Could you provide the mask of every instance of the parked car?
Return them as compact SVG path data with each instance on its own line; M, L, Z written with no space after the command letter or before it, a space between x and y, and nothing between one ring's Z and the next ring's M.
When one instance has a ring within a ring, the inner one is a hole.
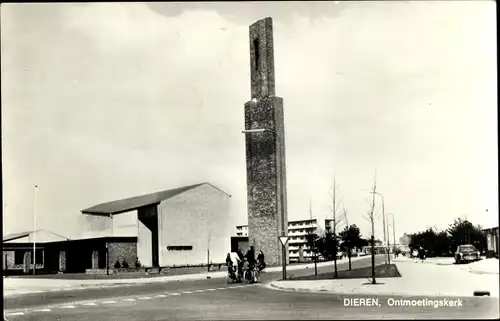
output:
M467 262L471 262L475 261L480 260L480 252L473 245L469 244L465 245L462 245L458 246L456 251L455 254L455 261L457 264Z

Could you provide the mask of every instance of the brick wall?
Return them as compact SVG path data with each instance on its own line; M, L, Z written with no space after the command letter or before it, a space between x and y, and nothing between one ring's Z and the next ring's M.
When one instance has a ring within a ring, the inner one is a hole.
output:
M256 251L263 250L270 265L276 265L281 263L282 247L278 237L281 233L281 187L280 180L276 154L279 144L273 133L255 133L246 135L247 147L246 151L247 161L247 190L249 237L250 244L255 246ZM261 99L256 103L250 102L245 105L245 117L246 129L265 128L275 128L275 114L277 109L282 109L282 99L274 97ZM287 235L287 221L285 210L284 226L285 235ZM286 201L286 189L283 194ZM278 156L278 164L280 160Z
M135 262L137 257L137 242L107 242L109 259L109 268L113 268L118 259L121 265L124 259L128 263L129 267L134 267Z
M3 258L6 262L6 269L13 269L15 264L15 256L14 251L3 251Z
M61 272L65 272L66 270L66 251L60 251L59 254L59 269Z

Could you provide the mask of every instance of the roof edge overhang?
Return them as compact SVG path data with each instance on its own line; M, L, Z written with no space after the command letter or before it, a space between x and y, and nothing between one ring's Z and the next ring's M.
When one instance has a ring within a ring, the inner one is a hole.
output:
M156 202L154 203L148 204L136 207L133 207L125 209L119 211L105 212L100 211L100 212L95 211L81 210L81 213L86 215L95 216L100 216L109 217L109 216L121 214L141 209L147 207L160 204L160 202Z
M14 237L8 238L3 240L2 242L8 242L19 239L30 236L30 233L25 233L27 234L19 235Z
M81 210L80 212L85 215L100 216L110 216L132 211L137 210L141 208L159 204L165 200L160 200L162 201L142 205L128 208L125 208L118 211L94 211L91 209L104 204L111 203L109 202L100 204ZM188 186L185 190L181 191L175 195L170 196L172 197L189 191L204 185L208 185L231 198L233 196L228 193L212 184L207 182L200 183ZM122 200L118 200L116 201L111 201L113 202L124 201Z

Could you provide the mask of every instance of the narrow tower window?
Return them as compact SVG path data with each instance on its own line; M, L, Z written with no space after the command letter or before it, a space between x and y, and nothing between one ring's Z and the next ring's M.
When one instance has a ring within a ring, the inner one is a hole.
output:
M259 70L259 60L260 56L259 43L258 38L257 38L253 40L254 52L255 62L254 60L255 66L255 70Z

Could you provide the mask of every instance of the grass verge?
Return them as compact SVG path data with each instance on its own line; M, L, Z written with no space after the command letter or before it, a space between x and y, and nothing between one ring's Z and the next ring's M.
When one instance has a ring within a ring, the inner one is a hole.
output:
M372 278L372 266L360 268L349 270L338 271L338 275L337 279L355 279ZM401 276L395 264L384 264L375 266L375 274L376 278L402 277ZM333 271L328 273L325 273L316 275L293 277L292 280L326 280L335 279Z

